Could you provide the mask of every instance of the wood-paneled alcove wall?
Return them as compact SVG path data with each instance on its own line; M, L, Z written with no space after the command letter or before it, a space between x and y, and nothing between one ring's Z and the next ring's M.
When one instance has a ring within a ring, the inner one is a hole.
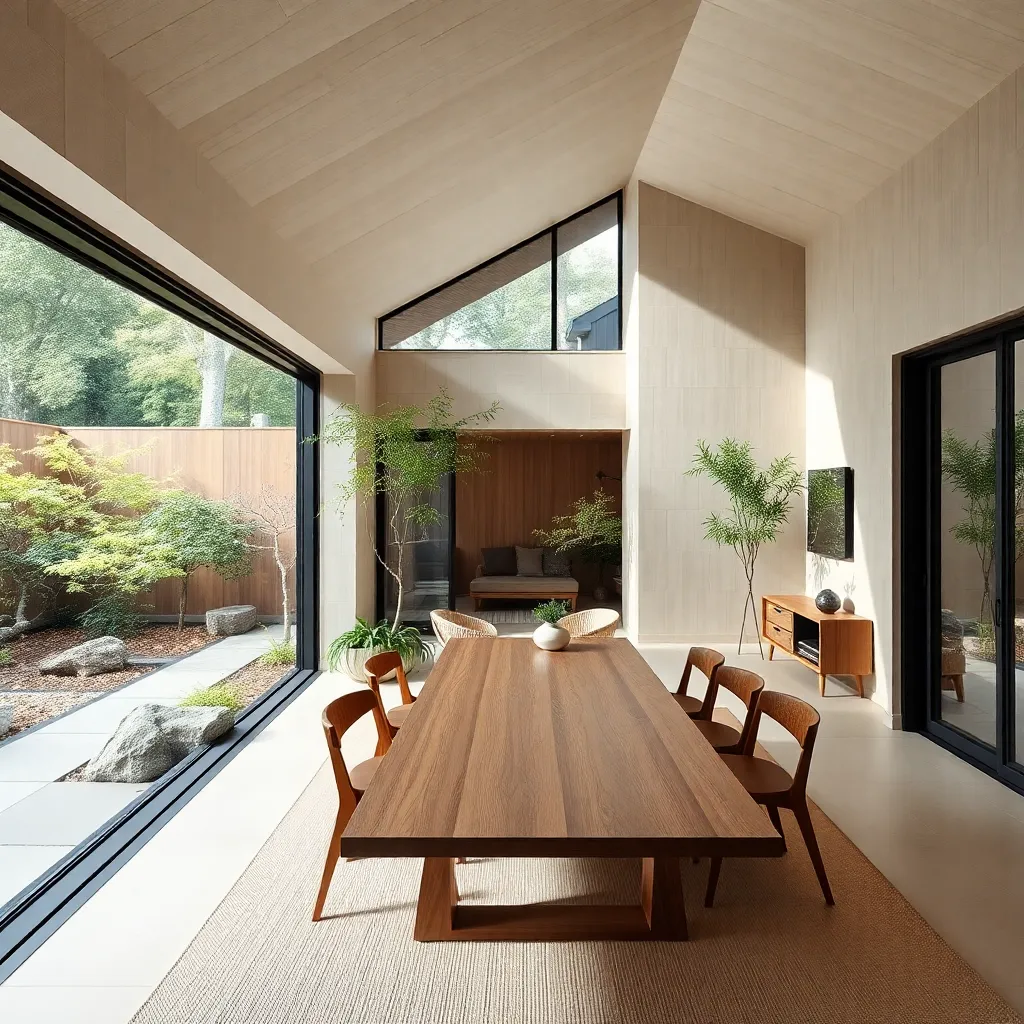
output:
M622 434L617 431L570 431L550 432L490 432L484 473L459 476L456 487L455 560L455 594L467 594L483 547L510 545L537 546L532 530L549 526L554 515L567 514L576 498L592 495L600 485L616 499L617 507L621 509L621 481L612 479L597 480L598 470L616 478L622 476ZM596 568L574 563L573 572L586 594L597 584Z

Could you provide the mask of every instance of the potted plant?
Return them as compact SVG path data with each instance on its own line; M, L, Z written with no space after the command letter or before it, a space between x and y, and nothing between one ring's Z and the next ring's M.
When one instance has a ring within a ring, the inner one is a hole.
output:
M357 617L355 626L338 637L328 646L327 663L330 670L343 672L356 681L365 681L364 665L369 657L385 651L395 651L401 655L404 669L408 674L427 660L429 652L418 629L413 626L394 626L385 621L372 625L367 620Z
M575 501L570 514L555 517L549 530L534 530L534 535L545 545L569 556L578 556L582 561L598 566L598 585L594 591L594 597L600 601L607 600L608 594L604 581L605 567L619 565L621 561L622 535L622 516L614 510L615 497L598 488L591 497L581 497Z
M704 520L705 538L723 546L731 546L743 565L747 585L738 648L740 654L748 609L752 611L760 649L763 657L753 590L755 564L761 545L775 541L788 518L793 498L803 487L802 476L790 454L772 460L767 469L762 470L753 456L753 445L726 437L714 450L703 440L698 441L693 467L687 473L691 476L705 476L725 488L730 504L728 512L711 514Z
M563 649L569 644L571 636L568 630L558 624L559 620L569 613L569 605L566 601L552 600L537 606L534 610L534 616L541 622L533 634L534 643L542 650L551 651L559 651Z

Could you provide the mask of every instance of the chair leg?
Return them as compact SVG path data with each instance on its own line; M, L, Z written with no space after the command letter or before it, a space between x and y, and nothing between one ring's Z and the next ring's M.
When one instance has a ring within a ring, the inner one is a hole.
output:
M722 862L722 858L712 858L705 896L705 907L709 908L713 907L714 900L720 873Z
M951 676L957 701L960 703L964 703L964 698L963 675L961 674Z
M340 858L341 851L340 846L341 835L350 815L346 815L346 821L342 821L342 817L339 813L329 846L319 891L311 919L315 922L321 920L322 913L328 893L335 868Z
M812 824L808 808L805 802L801 802L798 806L792 808L804 839L811 860L827 905L832 907L835 901L829 884Z
M776 830L783 839L784 843L783 851L786 851L785 840L785 835L778 809L776 805L766 805L766 810L770 819Z

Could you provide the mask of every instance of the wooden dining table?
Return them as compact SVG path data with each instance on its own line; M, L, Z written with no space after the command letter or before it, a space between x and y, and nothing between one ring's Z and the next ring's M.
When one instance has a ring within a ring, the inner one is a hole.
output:
M357 806L341 838L342 855L354 857L423 857L424 861L414 932L416 940L680 940L688 937L680 867L681 857L778 856L784 852L783 839L626 638L576 639L563 652L542 652L528 638L453 639L446 644L395 740ZM624 905L579 904L459 905L454 858L641 858L642 870L635 903Z

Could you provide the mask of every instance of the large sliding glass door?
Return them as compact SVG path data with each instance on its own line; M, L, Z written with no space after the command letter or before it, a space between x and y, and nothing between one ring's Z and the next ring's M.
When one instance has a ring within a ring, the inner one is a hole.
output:
M1024 575L1024 562L1024 399L1024 326L1016 324L956 340L903 360L902 475L903 690L905 726L927 734L985 770L1024 792Z

